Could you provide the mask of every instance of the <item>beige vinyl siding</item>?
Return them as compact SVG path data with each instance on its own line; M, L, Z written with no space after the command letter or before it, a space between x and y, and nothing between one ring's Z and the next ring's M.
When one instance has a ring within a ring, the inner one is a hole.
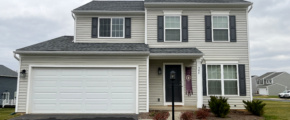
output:
M143 15L77 15L76 20L76 42L87 43L144 43L145 41L145 16ZM120 17L131 18L131 38L92 38L91 35L92 27L91 29L92 19L94 17Z
M148 24L147 28L148 36L148 43L151 48L177 48L194 47L198 48L205 55L203 56L206 61L237 61L241 64L245 64L246 68L246 88L247 96L227 96L232 109L244 109L243 105L242 100L250 100L251 96L250 87L249 60L248 48L247 23L247 13L246 9L232 9L228 8L224 9L220 8L221 9L209 8L200 8L193 9L195 8L174 9L177 10L182 10L182 15L188 15L188 31L189 37L188 42L157 42L157 16L162 15L163 17L163 10L171 10L167 8L162 9L162 8L156 9L158 8L148 8L147 10L148 18L147 16ZM211 15L211 10L230 11L230 15L235 15L236 17L237 42L205 42L205 24L204 19L205 15ZM204 96L203 104L208 104L209 97ZM237 108L232 106L237 105Z
M28 70L29 73L30 69L29 71L29 65L92 65L90 66L97 65L138 65L139 67L139 99L139 104L138 102L139 108L139 112L146 112L146 108L147 100L146 98L147 94L147 77L146 79L147 73L147 56L95 56L91 55L93 56L21 56L21 70L24 69ZM26 112L26 103L28 82L28 78L25 78L21 77L20 80L19 89L18 108L18 112Z
M273 78L273 82L276 83L278 83L284 85L288 87L289 90L290 88L290 74L285 72L281 74L276 77Z
M196 81L197 77L196 76L196 62L195 62L191 60L150 60L149 63L149 105L164 105L164 101L163 76L164 73L161 74L163 75L159 75L157 74L159 66L162 70L163 72L163 64L166 63L183 63L183 68L181 69L185 70L185 67L192 67L192 85L193 95L189 96L185 94L185 89L186 89L185 84L185 82L183 86L184 94L184 105L189 106L195 106L197 103L197 98L196 100L197 95ZM158 102L158 98L160 98L160 102ZM185 73L182 73L183 77Z

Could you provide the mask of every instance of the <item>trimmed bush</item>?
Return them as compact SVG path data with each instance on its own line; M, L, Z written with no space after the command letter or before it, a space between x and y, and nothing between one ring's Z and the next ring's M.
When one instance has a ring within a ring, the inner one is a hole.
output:
M196 112L196 117L199 119L207 119L207 118L209 115L209 110L205 108L207 107L203 105L202 109L200 109L197 111Z
M169 112L162 111L160 112L159 112L155 115L153 119L156 120L167 120L167 119L169 116Z
M215 114L215 116L225 118L230 111L230 106L227 101L228 99L229 98L222 97L210 96L210 100L208 102L210 109L213 114Z
M185 111L187 112L183 112L180 117L180 120L194 120L194 113L191 111Z
M243 100L244 106L247 110L249 112L253 114L258 116L262 116L264 113L264 108L266 105L267 104L263 103L264 102L260 100L246 101Z

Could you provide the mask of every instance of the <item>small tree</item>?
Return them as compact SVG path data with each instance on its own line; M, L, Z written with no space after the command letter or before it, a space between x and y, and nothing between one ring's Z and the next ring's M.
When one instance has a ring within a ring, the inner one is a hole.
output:
M267 104L263 103L263 101L258 100L248 101L244 101L243 99L244 106L247 110L249 112L253 114L258 116L262 116L264 113L264 108L266 105Z
M214 96L210 96L211 99L208 102L211 112L212 112L216 115L214 116L225 118L230 111L230 106L227 102L228 98L220 97L222 96L218 97Z

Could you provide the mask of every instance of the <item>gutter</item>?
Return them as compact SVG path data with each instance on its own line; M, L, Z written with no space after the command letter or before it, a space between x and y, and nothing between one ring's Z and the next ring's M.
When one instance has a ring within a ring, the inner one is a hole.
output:
M128 14L133 13L140 13L145 14L145 11L108 11L94 10L74 10L71 12L76 13L130 13Z
M149 55L150 52L148 51L14 51L14 54L56 54L60 55L64 54L71 55L79 55L77 54L84 55L88 55L92 54L101 55L117 55L115 54L124 55Z
M14 58L19 61L20 59L17 57L15 51L14 53Z
M236 3L202 3L186 2L165 2L167 3L163 2L144 2L144 5L252 5L252 3L246 3L242 2Z

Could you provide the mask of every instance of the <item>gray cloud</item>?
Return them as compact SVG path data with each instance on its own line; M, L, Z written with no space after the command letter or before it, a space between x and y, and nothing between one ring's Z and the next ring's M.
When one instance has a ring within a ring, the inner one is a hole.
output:
M20 48L57 37L64 35L73 35L74 25L72 16L70 11L92 0L40 0L0 0L0 52L0 64L6 65L14 70L18 70L18 62L13 57L13 51ZM249 13L251 60L251 74L260 75L268 71L286 71L290 73L290 47L288 46L290 43L290 14L289 16L290 8L290 0L249 0L254 2L254 9Z

